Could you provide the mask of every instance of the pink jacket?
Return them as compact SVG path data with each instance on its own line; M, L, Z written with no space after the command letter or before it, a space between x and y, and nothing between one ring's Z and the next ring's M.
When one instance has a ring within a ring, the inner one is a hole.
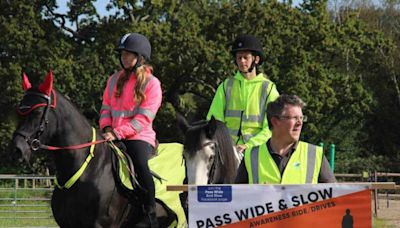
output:
M144 88L145 98L141 104L137 105L134 99L134 88L136 81L136 76L133 72L123 88L122 95L118 99L115 95L118 78L123 74L123 70L112 75L108 80L103 96L103 102L101 107L99 124L101 129L108 126L112 127L114 132L118 139L131 140L143 140L154 146L155 144L156 134L152 127L152 123L161 104L162 98L162 92L159 80L149 72Z

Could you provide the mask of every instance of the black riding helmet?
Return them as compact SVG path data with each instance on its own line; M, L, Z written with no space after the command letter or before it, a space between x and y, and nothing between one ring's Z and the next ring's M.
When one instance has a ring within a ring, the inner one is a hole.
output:
M251 35L238 35L232 45L232 48L231 53L232 53L234 57L238 51L250 51L254 53L256 55L260 57L260 60L258 64L259 65L266 59L265 54L262 47L261 43L255 36Z
M136 33L128 33L121 37L118 47L117 46L116 51L120 52L123 50L134 53L138 56L138 60L142 56L147 60L149 60L151 56L151 45L148 39L144 35ZM136 66L133 68L135 69L140 66L140 61L137 61ZM121 65L124 69L124 67L121 61Z
M151 55L151 46L149 41L144 35L136 33L128 33L121 37L118 47L115 49L118 51L125 50L129 52L132 52L138 55L140 55L147 59L150 59Z

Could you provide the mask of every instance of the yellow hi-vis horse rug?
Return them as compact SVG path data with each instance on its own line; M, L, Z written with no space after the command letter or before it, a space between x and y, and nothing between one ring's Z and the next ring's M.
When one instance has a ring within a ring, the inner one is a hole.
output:
M170 207L176 214L178 218L178 223L176 227L186 227L186 217L179 198L180 191L167 191L166 188L167 185L181 185L185 177L185 165L183 159L183 145L178 143L160 143L157 150L158 155L149 160L149 166L151 170L159 175L163 179L161 184L160 180L154 179L156 191L156 198L160 199Z

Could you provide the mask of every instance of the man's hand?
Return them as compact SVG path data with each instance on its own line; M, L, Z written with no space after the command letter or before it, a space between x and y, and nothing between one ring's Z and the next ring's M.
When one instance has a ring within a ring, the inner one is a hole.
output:
M239 152L244 153L245 149L246 151L247 146L244 144L240 145L236 145L236 150Z

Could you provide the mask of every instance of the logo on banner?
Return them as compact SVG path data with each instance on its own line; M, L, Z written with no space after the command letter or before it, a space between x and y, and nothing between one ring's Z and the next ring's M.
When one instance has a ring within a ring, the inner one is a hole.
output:
M198 186L197 192L198 194L198 202L231 202L232 200L232 186Z

